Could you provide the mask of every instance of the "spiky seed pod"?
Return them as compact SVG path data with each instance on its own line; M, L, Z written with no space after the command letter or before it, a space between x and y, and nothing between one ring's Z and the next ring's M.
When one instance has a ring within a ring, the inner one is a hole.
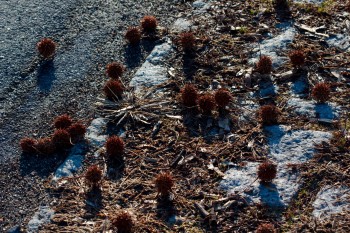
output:
M155 185L157 189L158 194L160 194L164 197L169 196L169 195L174 184L174 180L172 176L169 172L165 172L158 174L155 180Z
M289 57L293 66L296 67L300 67L304 65L305 61L305 56L303 51L301 50L296 50L289 53Z
M35 146L36 148L37 141L35 139L31 138L24 138L20 140L20 146L23 152L26 153L31 154L35 154L37 152Z
M198 94L197 90L195 86L191 84L186 84L181 90L181 96L183 105L187 107L192 107L197 105L198 95Z
M102 180L102 170L96 165L91 165L87 170L85 174L85 179L86 183L88 186L97 187L100 185L100 181Z
M37 44L37 49L40 55L45 58L49 58L53 56L55 52L56 48L56 45L54 41L48 38L44 38L39 42Z
M140 43L141 37L141 33L139 28L137 27L129 27L125 35L125 37L128 41L130 44L135 45Z
M272 59L270 57L266 56L261 56L256 66L256 69L259 73L264 74L270 74L272 70Z
M155 31L157 27L158 21L157 23L157 19L153 16L149 15L146 16L145 15L141 21L141 27L142 27L144 31L149 31L147 32Z
M57 129L54 133L52 139L52 141L58 150L63 150L68 148L72 145L70 141L70 136L67 130L63 129Z
M258 178L263 182L270 182L276 177L277 171L277 166L274 164L270 162L264 162L258 166Z
M133 232L134 222L133 218L132 218L131 214L126 211L120 211L120 212L116 214L116 216L112 218L112 225L116 228L118 229L118 233L129 233Z
M276 106L272 105L265 105L261 107L260 106L259 113L259 117L264 125L272 125L277 123L279 118L280 112Z
M180 34L180 38L179 40L182 47L184 51L190 51L194 49L195 45L195 38L192 32L184 32Z
M72 139L76 140L82 138L83 138L86 132L86 126L79 122L77 123L75 123L71 125L68 129L68 131Z
M257 233L276 233L276 231L274 225L270 223L262 223L264 224L260 224L257 229L256 232Z
M108 157L108 158L113 160L116 159L122 159L125 147L124 142L120 137L116 136L112 136L108 138L106 142L106 154Z
M330 86L328 84L324 83L319 83L315 85L312 91L312 97L317 101L321 103L327 102L330 98Z
M71 126L72 122L72 121L71 117L67 114L66 114L59 116L55 118L54 123L55 128L58 129L66 129Z
M217 104L219 108L224 108L229 104L232 99L233 98L231 94L228 90L224 88L221 88L217 90L215 94L215 98L216 104Z
M104 89L105 96L110 100L114 101L118 100L122 98L122 95L124 91L124 87L122 83L120 81L116 80L108 80L105 85L103 91Z
M111 62L113 63L109 63L106 67L106 72L107 76L113 79L117 79L121 77L125 70L125 68L121 63L117 62Z
M216 108L216 104L215 99L213 95L209 93L208 93L199 97L198 103L200 108L204 114L210 115L212 112Z
M55 153L56 148L51 138L43 138L39 139L35 147L38 153L42 155L50 155L54 153Z

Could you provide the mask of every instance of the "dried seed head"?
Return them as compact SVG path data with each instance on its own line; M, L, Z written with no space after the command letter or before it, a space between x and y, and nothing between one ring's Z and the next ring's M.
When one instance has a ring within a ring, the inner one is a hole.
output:
M277 123L278 122L278 118L280 114L280 113L277 107L273 105L265 105L261 107L260 106L259 112L259 116L261 120L264 125L272 125Z
M98 187L102 178L102 172L100 168L96 165L93 165L89 167L86 172L85 175L86 182L88 186L97 187Z
M61 149L63 150L68 148L72 145L70 141L70 136L67 130L63 129L57 129L54 133L52 138L52 142L53 142L56 148L56 149L61 150Z
M141 37L141 33L138 27L129 27L125 35L125 37L128 41L130 44L135 45L140 43Z
M31 138L22 138L20 142L20 146L23 152L26 153L31 154L35 154L36 152L36 147L35 149L37 142L35 139Z
M167 172L163 173L160 173L157 177L156 176L155 183L158 193L162 195L163 196L167 196L169 195L174 184L174 180L171 174Z
M256 232L257 233L275 233L276 231L274 225L270 223L262 223L264 224L260 224L257 229Z
M319 83L315 85L312 91L312 95L315 100L321 103L327 102L330 98L330 86L328 84L324 83Z
M35 147L39 154L46 155L50 155L54 153L55 153L56 148L51 138L41 138L43 139L39 139L36 146Z
M106 72L107 76L113 79L117 79L121 77L125 70L125 68L121 63L117 62L111 62L113 63L109 63L106 67Z
M211 114L214 109L215 111L216 105L216 104L214 96L211 94L208 93L201 96L200 97L198 101L199 106L203 113L209 115Z
M198 94L197 90L195 86L191 84L187 84L181 89L181 93L182 101L183 105L187 107L192 107L197 105L198 95Z
M44 39L37 43L37 49L40 55L44 57L45 58L49 58L53 56L55 52L56 46L55 42L52 40L48 38L44 38Z
M270 162L265 162L261 164L260 164L258 168L258 178L263 182L270 182L276 177L277 171L277 166L274 164Z
M141 25L144 31L155 31L156 28L158 23L156 18L154 16L148 15L146 17L145 15L141 21Z
M60 129L66 129L71 126L72 122L72 120L70 116L68 114L64 114L64 115L59 116L55 118L54 123L55 128Z
M116 80L110 80L108 81L107 81L103 89L106 96L109 100L116 101L122 98L122 95L124 91L124 87L122 83L120 81Z
M68 129L68 131L72 139L77 140L83 138L86 132L86 126L79 122L77 123L75 123L71 125Z
M129 233L133 232L134 221L131 215L131 214L126 211L120 211L120 212L116 214L116 216L112 218L112 225L116 228L118 229L118 233Z
M184 51L190 51L194 49L195 45L195 38L192 32L184 32L180 34L180 38L179 40L182 47Z
M303 51L301 50L294 50L296 51L292 51L289 55L289 57L293 66L296 67L300 67L304 65L305 61L305 56Z
M112 136L108 138L106 142L106 153L109 159L113 160L116 159L122 159L123 154L124 152L124 148L125 148L123 140L120 137L116 136Z
M272 59L270 57L266 56L261 56L256 66L257 71L262 74L270 74L272 70Z
M216 103L217 104L219 108L223 108L227 106L233 98L231 94L228 90L224 88L220 88L220 89L216 91L215 95L215 99Z

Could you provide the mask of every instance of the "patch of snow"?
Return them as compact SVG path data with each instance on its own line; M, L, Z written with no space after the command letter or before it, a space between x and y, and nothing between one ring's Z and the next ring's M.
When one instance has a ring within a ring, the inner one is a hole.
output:
M305 100L298 98L290 98L287 103L287 105L294 108L296 113L305 116L312 118L334 119L338 117L340 113L341 109L339 106L333 103L317 103L316 101L312 100Z
M107 120L108 119L102 118L97 118L93 120L90 125L87 129L87 133L86 131L85 137L93 147L100 147L104 145L106 141L107 137L108 136L104 134L106 128Z
M280 66L287 61L289 60L287 59L289 58L280 56L279 53L280 52L287 49L287 45L289 45L293 40L295 36L296 32L296 31L292 26L288 25L284 27L284 31L280 34L272 38L264 40L260 44L255 44L255 49L253 50L255 53L251 59L249 61L250 64L254 64L258 62L260 55L265 55L271 57L273 64L274 67L276 68Z
M174 23L172 27L172 30L178 32L190 31L192 26L192 22L189 20L182 18L178 18L180 19L177 19Z
M307 3L318 4L322 4L320 3L324 2L324 0L294 0L294 2L301 3Z
M337 47L342 50L345 51L350 51L350 37L349 35L339 34L334 36L333 36L328 39L327 40L328 45L335 47Z
M306 93L307 93L308 89L309 89L309 85L308 84L305 80L301 79L297 79L299 80L294 81L296 82L290 83L292 93L298 96L298 95L302 95Z
M319 219L325 219L331 217L331 214L341 213L345 210L350 210L350 201L349 203L350 195L350 191L349 187L342 186L338 187L326 186L325 187L321 189L317 195L316 199L313 204L313 209L314 207L313 213L312 211L313 216Z
M278 90L278 86L275 86L272 82L268 81L270 82L263 82L259 85L259 89L258 93L259 97L263 97L274 96L276 95Z
M29 222L27 226L27 232L30 233L35 233L39 232L39 227L44 224L49 223L52 217L53 217L54 211L47 206L40 206L38 211L37 211Z
M225 118L220 117L218 120L218 126L228 132L231 130L229 124L229 119L225 117Z
M206 2L202 0L197 0L192 3L192 6L194 9L193 13L196 14L204 13L205 12L209 9L210 9L211 3L210 5L210 1L208 2Z

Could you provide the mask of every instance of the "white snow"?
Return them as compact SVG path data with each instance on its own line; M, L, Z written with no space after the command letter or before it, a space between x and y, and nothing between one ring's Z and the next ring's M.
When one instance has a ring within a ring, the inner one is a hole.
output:
M294 0L294 2L301 3L307 3L320 4L325 1L323 0Z
M54 211L47 206L40 206L38 211L37 211L29 222L27 226L27 232L30 233L35 233L39 232L39 227L44 224L47 223L49 223L52 217L53 217Z
M209 9L210 9L211 4L210 1L208 2L201 0L197 0L192 3L193 10L194 9L193 13L196 14L200 14L205 12Z
M349 35L339 34L338 35L331 37L328 40L327 38L327 42L330 46L337 47L342 50L345 51L350 51L350 37Z
M192 22L189 20L182 18L180 18L176 20L173 25L172 28L173 31L177 32L190 31L192 26Z
M315 218L322 219L327 219L333 214L339 213L345 210L350 210L350 201L349 203L350 195L350 191L349 187L343 186L334 187L327 185L321 189L317 195L316 199L313 204L314 209L312 213Z
M104 145L106 141L107 137L108 136L104 134L107 122L107 119L103 118L97 118L93 120L90 125L87 129L87 131L85 135L85 137L93 147L100 147Z

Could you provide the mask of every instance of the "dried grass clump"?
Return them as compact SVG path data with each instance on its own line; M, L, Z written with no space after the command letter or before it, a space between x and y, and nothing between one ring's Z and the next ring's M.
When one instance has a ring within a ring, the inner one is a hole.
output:
M195 38L192 32L184 32L180 34L179 43L180 41L181 46L185 52L192 51L195 47Z
M264 162L258 166L258 178L263 182L270 182L276 177L277 171L277 166L274 164L270 162Z
M305 56L304 51L300 50L296 50L289 53L289 57L291 62L294 67L300 67L304 65L305 63Z
M259 108L259 117L264 125L272 125L277 123L279 118L280 112L276 106L272 105L265 105Z
M36 152L36 147L37 141L35 139L26 137L26 138L21 139L20 142L20 146L23 152L26 153L31 154L35 154Z
M209 93L208 93L201 96L200 97L198 101L199 106L203 113L204 114L210 115L212 112L216 108L216 104L215 99L213 95Z
M169 195L174 184L174 180L171 174L167 172L163 172L165 173L161 173L156 177L155 181L155 185L159 194L164 197L170 196Z
M270 223L262 223L264 224L260 224L257 229L256 232L257 233L275 233L276 231L274 225Z
M72 145L70 141L70 135L67 130L63 129L57 129L54 133L52 139L52 141L57 149L59 150L63 150L68 148Z
M38 153L44 155L50 155L55 153L56 149L55 144L53 143L51 138L45 137L47 138L43 138L39 139L35 147Z
M87 170L85 174L85 180L87 185L91 187L99 187L100 183L100 182L102 179L102 170L96 165L91 165Z
M139 28L137 27L129 27L126 33L125 32L125 37L130 44L132 45L136 45L140 43L141 37L141 33Z
M217 104L219 108L224 108L230 103L233 98L231 94L228 90L224 88L220 88L220 89L216 91L215 95L215 99L216 103Z
M124 142L120 137L116 136L112 136L108 138L106 142L106 154L109 159L113 160L118 159L122 159L122 155L123 157L125 147Z
M256 65L256 69L259 73L264 74L270 74L272 70L272 59L270 57L266 56L261 56L257 64Z
M49 58L53 56L55 52L56 48L56 45L54 41L48 38L44 38L39 42L37 44L37 49L40 55L45 58Z
M195 86L191 84L186 84L181 90L181 94L182 102L185 107L193 107L197 105L198 98L198 94L197 90Z
M142 27L144 31L149 31L147 32L155 31L157 27L158 21L157 23L157 19L153 16L149 15L146 16L145 15L141 21L141 27Z
M324 83L319 83L315 85L312 91L312 97L318 102L323 103L327 102L330 98L330 86L328 84Z
M347 138L346 135L343 131L334 131L332 135L331 143L339 149L341 150L345 150L346 148L350 146L350 142Z
M67 114L66 114L59 116L55 118L54 123L55 128L58 129L66 129L71 126L72 122L72 121L71 117Z
M73 140L77 140L83 138L86 132L86 126L79 122L72 124L68 129L68 131L70 135Z
M106 67L106 72L107 76L113 79L117 79L121 77L123 74L125 70L125 68L121 63L117 62L111 62L113 63L109 63Z
M121 211L114 217L113 217L111 222L112 222L113 227L117 228L119 230L116 232L121 233L129 233L133 232L134 222L134 221L130 213L126 211Z
M104 89L105 96L110 100L114 101L118 100L122 98L122 95L124 91L124 87L122 83L120 81L116 80L108 80L105 85L103 91Z

